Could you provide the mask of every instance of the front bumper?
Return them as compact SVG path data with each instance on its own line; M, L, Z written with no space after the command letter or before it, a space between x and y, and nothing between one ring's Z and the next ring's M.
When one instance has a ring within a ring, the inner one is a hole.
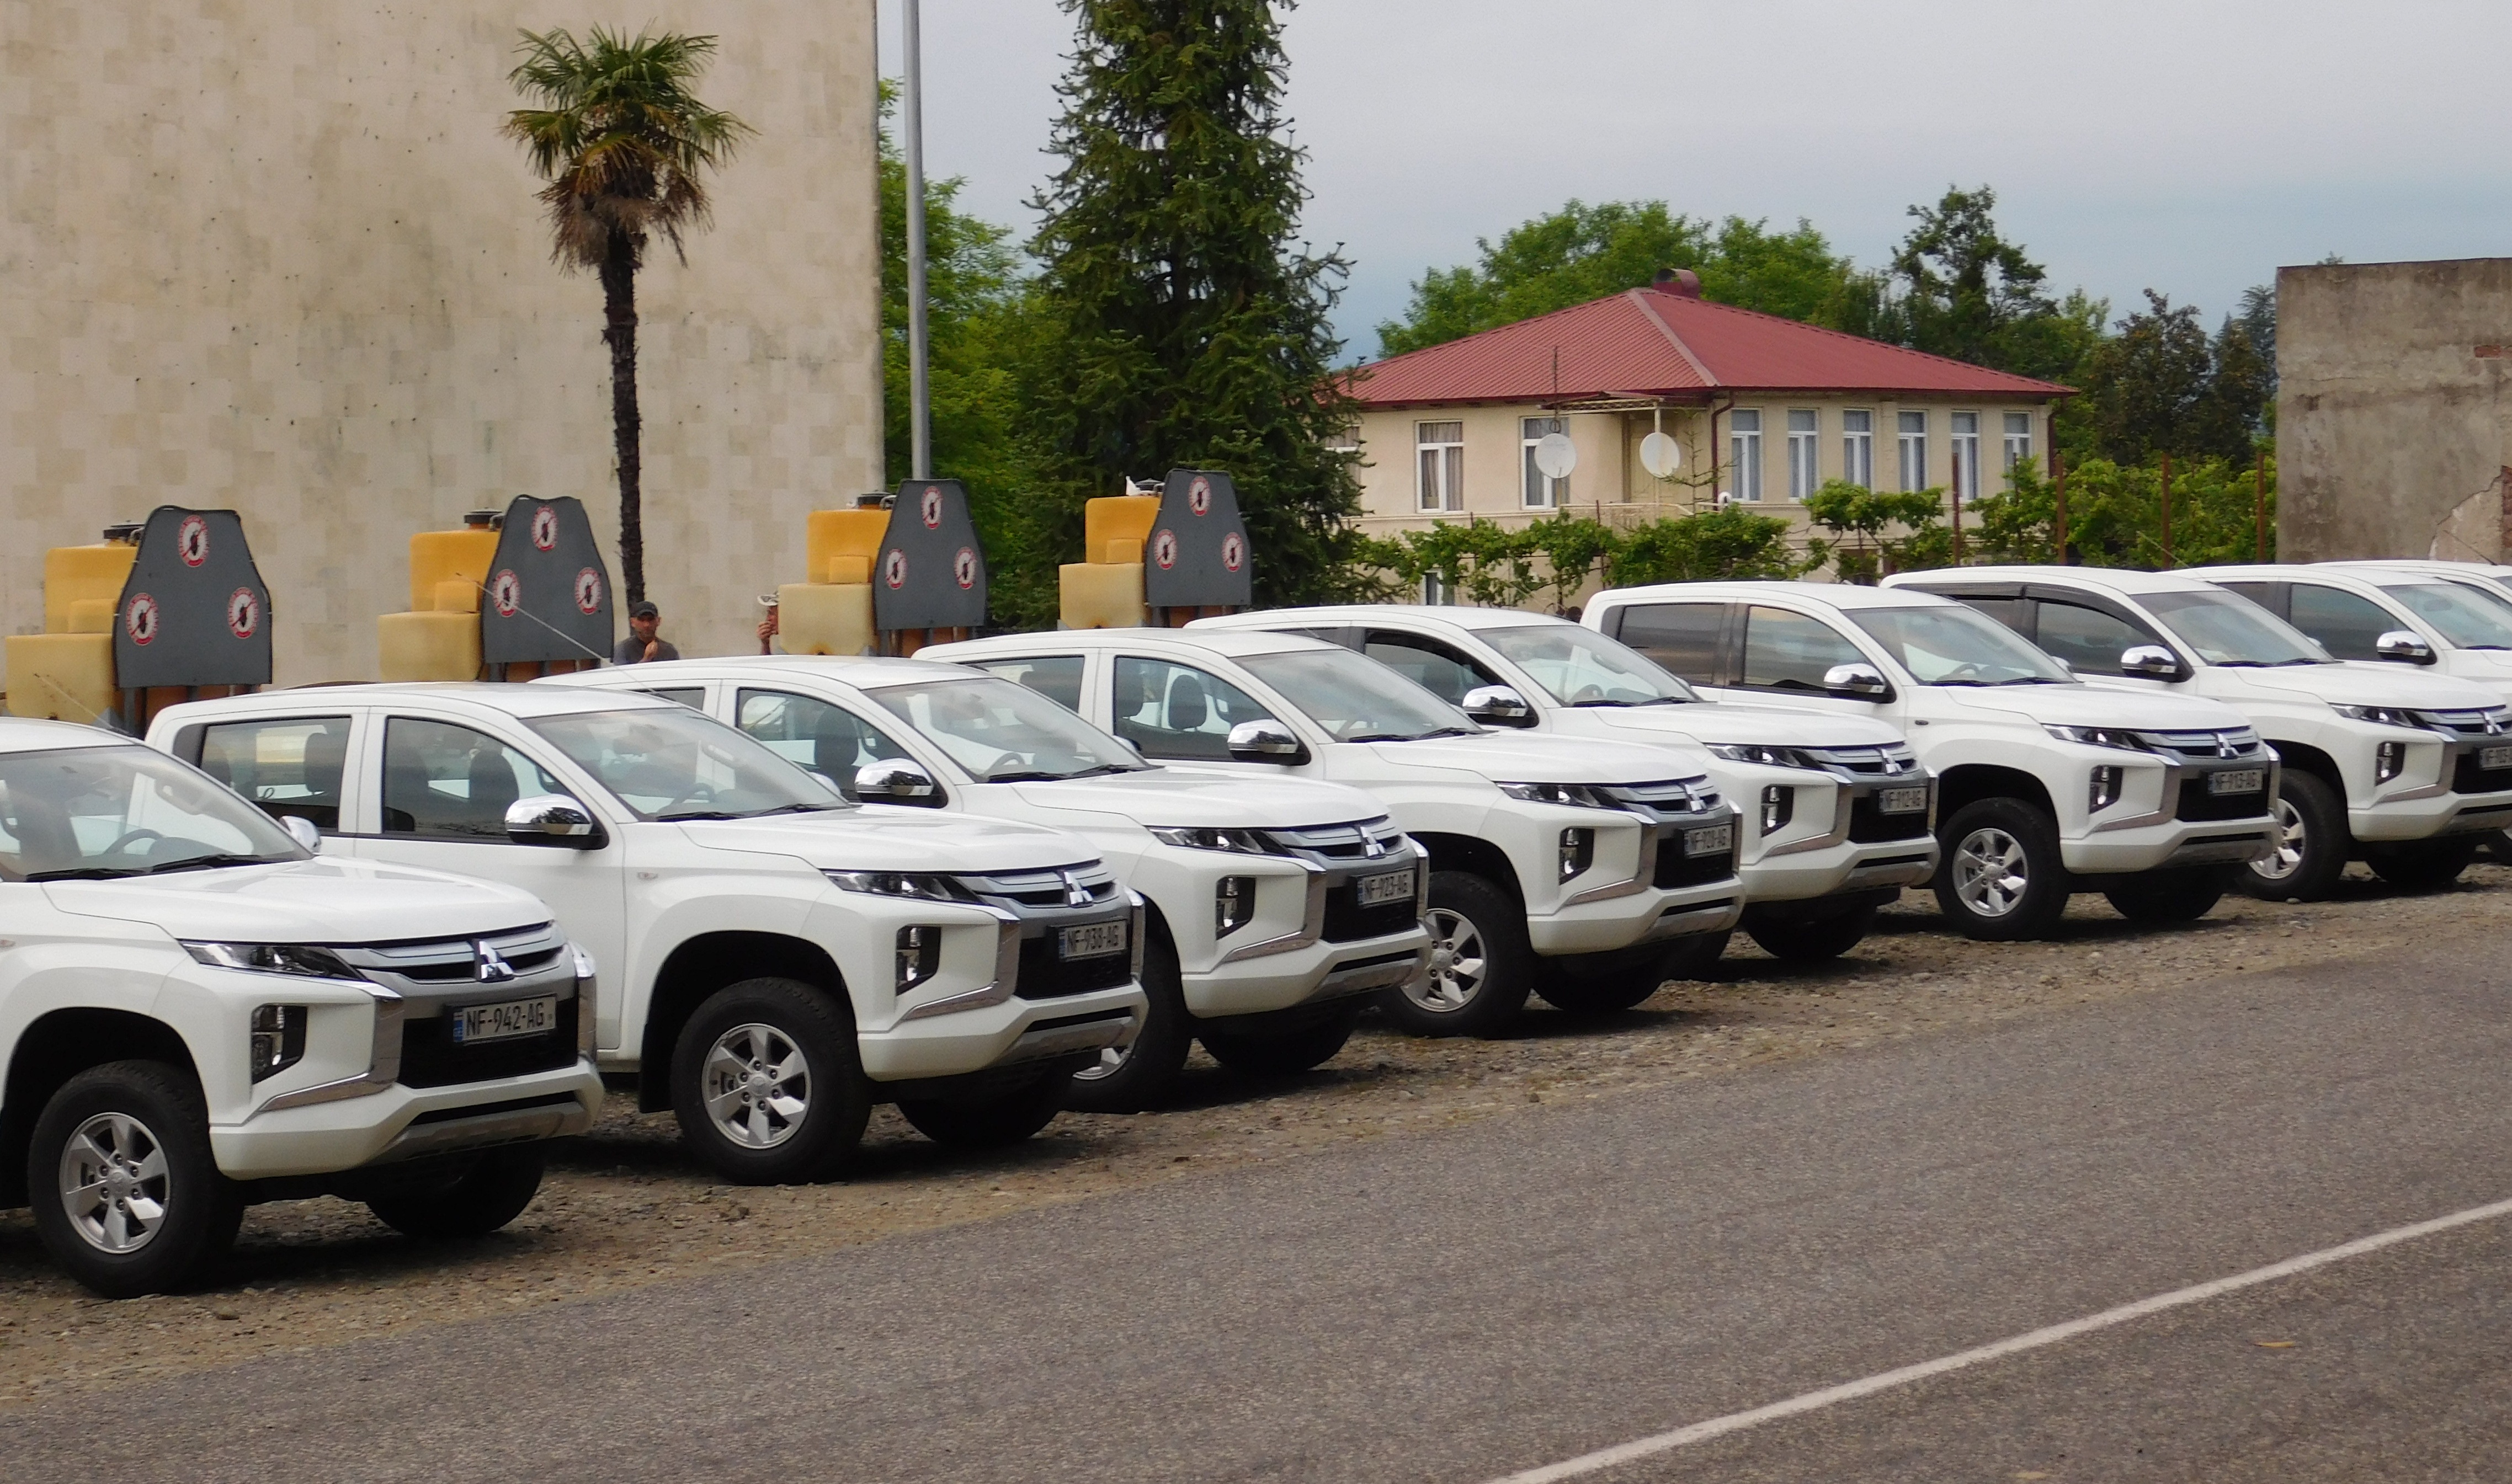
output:
M1304 904L1299 924L1269 938L1253 938L1253 926L1218 941L1216 962L1182 974L1182 995L1189 1012L1203 1019L1263 1013L1396 987L1428 970L1432 939L1422 923L1430 873L1427 859L1408 844L1401 851L1355 861L1305 862ZM1413 877L1412 896L1376 907L1361 907L1357 894L1359 880L1408 869ZM1372 931L1390 925L1390 918L1403 923L1393 932Z
M425 1156L580 1133L592 1126L605 1092L591 1059L579 1058L571 1067L487 1081L424 1089L393 1085L366 1096L261 1111L237 1123L210 1127L212 1148L221 1172L236 1180L330 1174Z
M1118 987L1041 999L1013 997L928 1017L902 1021L885 1030L860 1032L857 1042L864 1073L875 1082L952 1076L1123 1043L1139 1030L1148 1002L1138 981Z
M2193 866L2247 863L2271 852L2278 834L2273 820L2264 817L2248 820L2207 821L2169 821L2127 828L2061 841L2061 859L2069 872L2087 875L2112 875Z

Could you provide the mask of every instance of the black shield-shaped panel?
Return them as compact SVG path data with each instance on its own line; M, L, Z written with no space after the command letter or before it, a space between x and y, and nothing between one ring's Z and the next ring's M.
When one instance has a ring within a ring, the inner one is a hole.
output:
M592 525L580 501L572 497L539 498L524 495L509 504L480 607L483 660L490 664L610 659L614 637L610 580Z
M987 570L962 485L957 480L906 481L897 491L872 579L876 629L887 631L982 626L987 612Z
M1252 603L1252 556L1231 478L1219 471L1173 469L1166 476L1160 505L1144 551L1145 602L1153 607L1246 606Z
M113 646L117 685L128 690L160 686L258 685L272 678L271 605L235 512L163 506L151 513L143 529L136 561L122 592Z

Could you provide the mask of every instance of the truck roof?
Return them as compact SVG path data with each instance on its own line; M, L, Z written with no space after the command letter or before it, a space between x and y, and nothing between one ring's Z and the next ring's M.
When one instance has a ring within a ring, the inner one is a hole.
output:
M2212 585L2195 571L2214 568L2159 572L2110 567L2015 566L1965 566L1896 575L1886 581L1898 585L1915 585L1933 582L1994 583L2047 582L2079 585L2130 596L2158 593L2203 591Z
M1255 630L1220 629L1112 628L1108 629L1068 630L981 639L936 647L948 658L978 657L997 650L1036 652L1043 646L1069 650L1101 649L1146 644L1173 643L1232 657L1314 649L1339 649L1334 645L1309 637Z
M460 682L456 683L374 683L265 690L246 695L183 703L180 709L186 718L259 712L276 703L316 709L326 704L372 706L403 700L476 706L520 718L677 704L636 692L575 686Z
M669 683L676 679L691 682L727 675L782 676L812 674L829 676L860 687L968 678L972 672L964 665L913 658L850 655L736 655L714 658L661 661L603 670L599 688ZM538 679L531 684L563 688L578 678L565 675Z
M1768 581L1712 581L1659 584L1611 590L1598 594L1590 605L1618 605L1633 602L1707 601L1748 601L1758 598L1783 598L1813 603L1843 610L1866 608L1922 606L1950 601L1927 593L1902 588L1875 587L1854 584Z

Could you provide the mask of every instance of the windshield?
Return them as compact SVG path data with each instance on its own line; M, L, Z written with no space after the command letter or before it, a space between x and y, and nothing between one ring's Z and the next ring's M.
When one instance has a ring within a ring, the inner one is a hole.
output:
M308 853L274 821L198 770L139 745L108 745L0 755L0 879L22 881L137 876L160 872L303 859Z
M1266 654L1246 657L1244 668L1276 690L1339 742L1413 740L1428 736L1475 733L1482 729L1468 717L1432 692L1391 669L1344 648Z
M880 687L869 693L881 704L943 749L980 782L1054 780L1138 770L1149 766L1121 742L1092 726L1044 696L1021 684L990 676Z
M1949 604L1944 606L1884 607L1854 610L1848 615L1890 653L1919 683L1931 685L1993 685L2072 683L2072 677L2061 666L2001 624L1966 606Z
M2384 584L2381 589L2437 631L2453 645L2463 648L2512 649L2512 601L2491 597L2487 592L2464 584L2444 582Z
M1616 640L1571 623L1503 627L1478 631L1487 644L1522 669L1558 703L1582 707L1618 707L1687 703L1700 699L1687 684L1649 659Z
M2143 595L2139 601L2177 638L2208 664L2238 667L2321 664L2335 662L2319 644L2244 597L2224 592L2174 592Z
M737 730L680 706L545 717L528 723L604 784L631 810L644 820L726 819L854 807L822 782Z

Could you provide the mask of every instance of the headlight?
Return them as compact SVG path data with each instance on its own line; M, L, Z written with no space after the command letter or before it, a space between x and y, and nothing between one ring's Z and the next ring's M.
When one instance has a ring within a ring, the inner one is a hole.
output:
M2082 726L2045 723L2045 731L2058 740L2085 745L2126 750L2148 751L2146 745L2132 732L2121 728L2098 726Z
M1161 843L1184 848L1264 855L1280 854L1261 833L1249 830L1201 827L1149 827L1149 833Z
M885 896L948 902L974 902L974 896L955 878L947 875L887 872L833 871L823 873L833 883L844 890Z
M2332 702L2332 709L2342 717L2371 723L2425 730L2407 708L2340 704Z
M1618 809L1624 806L1603 798L1591 786L1552 783L1501 783L1496 786L1506 797L1523 801L1568 806Z
M273 1005L256 1006L252 1015L250 1043L251 1080L258 1082L299 1062L305 1052L307 1005Z
M1731 762L1782 767L1808 768L1816 766L1793 748L1755 744L1709 744L1707 749L1715 757Z
M359 981L364 978L329 948L305 945L183 941L181 946L200 963L251 972L328 979Z

